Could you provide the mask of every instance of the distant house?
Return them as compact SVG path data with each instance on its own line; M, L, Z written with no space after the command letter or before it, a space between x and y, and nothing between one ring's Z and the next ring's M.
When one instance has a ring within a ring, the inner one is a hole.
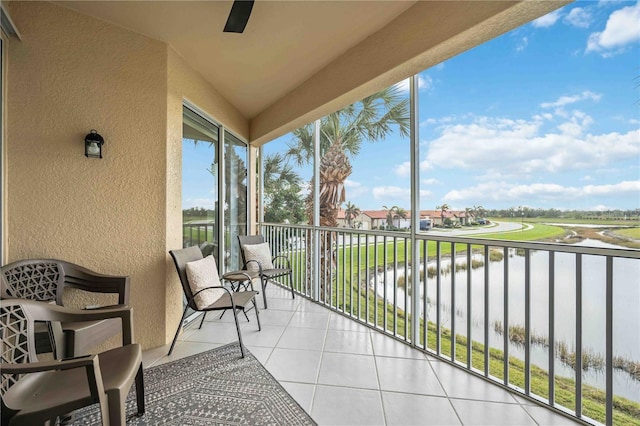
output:
M444 226L443 220L450 219L455 223L459 223L461 225L466 225L470 223L470 218L466 211L461 211L449 210L444 212L444 214L439 210L421 210L420 213L421 218L427 218L431 219L434 226Z
M387 220L387 210L363 210L356 218L352 219L353 228L366 230L377 229L385 229L388 227ZM441 210L420 210L420 220L431 220L431 226L442 226ZM444 219L450 218L455 223L462 225L467 225L470 219L465 211L444 211ZM395 228L411 228L411 212L407 210L407 217L403 219L398 218L394 218L391 226ZM345 217L345 210L340 208L337 218L339 227L348 227Z
M352 225L353 229L372 230L372 219L364 210L358 215L352 219ZM346 220L345 215L346 211L343 209L339 209L337 217L338 227L348 228L349 226Z

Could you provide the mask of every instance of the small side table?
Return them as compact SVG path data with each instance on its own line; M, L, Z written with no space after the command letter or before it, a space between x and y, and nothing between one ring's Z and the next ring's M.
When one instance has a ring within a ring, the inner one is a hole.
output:
M245 290L248 290L249 281L259 277L258 272L249 271L245 270L238 270L225 273L222 277L222 279L230 283L232 289L235 292L239 291L243 286Z

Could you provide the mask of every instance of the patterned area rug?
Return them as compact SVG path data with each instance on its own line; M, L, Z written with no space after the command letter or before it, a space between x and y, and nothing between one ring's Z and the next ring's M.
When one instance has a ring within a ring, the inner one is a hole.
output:
M246 357L241 359L238 343L233 343L206 352L144 370L146 410L144 416L136 418L135 385L127 398L127 425L153 425L162 424L185 425L316 425L313 420L249 351L245 350ZM97 404L75 412L72 425L100 424L100 416Z

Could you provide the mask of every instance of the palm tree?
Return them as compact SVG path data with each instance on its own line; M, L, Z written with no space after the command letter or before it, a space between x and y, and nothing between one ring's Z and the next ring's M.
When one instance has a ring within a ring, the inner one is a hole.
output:
M265 221L281 223L287 220L291 223L301 223L304 219L304 204L299 195L301 191L301 178L293 169L284 156L280 154L272 154L266 156L263 163L263 190L265 209Z
M360 151L363 142L377 142L382 140L396 128L402 136L408 136L410 127L409 101L397 86L391 86L375 93L359 101L340 110L327 115L320 120L320 136L319 147L321 159L319 166L319 195L320 225L326 227L336 227L339 207L346 199L345 182L352 170L349 158L357 155ZM287 152L299 165L308 164L313 158L313 122L295 130ZM325 259L325 255L330 252L332 233L323 233L320 250L320 264L322 268L334 266L334 259ZM309 222L313 224L314 198L311 193L306 200L306 210ZM321 282L321 295L327 294ZM312 250L307 250L309 257ZM320 271L323 277L325 271Z
M383 208L386 212L386 226L388 230L392 225L393 227L393 220L395 216L398 209L399 208L395 205L391 207L383 206Z
M474 217L475 219L480 218L484 218L486 211L483 206L475 206L475 204L473 208L474 212Z
M356 206L350 202L347 202L345 208L345 219L347 223L350 228L353 228L352 220L361 214L361 210Z
M441 211L441 225L444 226L444 216L445 212L449 210L450 207L446 203L439 206L437 206L436 209Z
M408 214L408 211L402 208L398 207L395 212L395 218L399 219L398 220L398 223L397 228L401 227L400 226L400 219L406 219Z

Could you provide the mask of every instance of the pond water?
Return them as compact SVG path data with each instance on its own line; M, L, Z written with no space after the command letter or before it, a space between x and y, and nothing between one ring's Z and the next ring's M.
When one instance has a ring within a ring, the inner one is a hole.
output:
M613 315L614 327L614 355L638 362L640 357L640 260L615 258L613 264L614 286ZM582 335L583 349L605 356L605 258L601 256L582 255ZM555 253L555 325L554 330L556 342L564 341L572 352L575 348L576 322L576 264L575 255L567 253ZM531 273L531 335L548 336L549 284L548 253L543 251L531 251L530 259ZM508 260L509 324L524 326L524 293L525 259L511 249ZM494 321L503 322L504 260L496 262L489 262L489 300L490 346L502 349L503 337L493 330ZM480 342L484 341L484 266L471 271L472 304L471 309L472 339ZM456 333L467 336L467 271L455 272ZM634 380L626 373L614 369L614 393L640 403L640 382ZM451 327L451 273L441 274L441 319L443 327ZM428 318L435 323L436 316L436 278L427 278ZM532 345L532 363L546 370L548 366L548 348ZM604 389L604 372L584 371L583 382ZM574 371L556 359L555 367L557 376L575 377ZM386 271L388 300L393 301L393 271ZM619 247L593 240L584 240L578 245L615 248ZM510 348L511 355L524 359L523 349L511 343ZM378 286L378 294L382 294L385 272L377 276L374 284ZM397 288L397 299L399 307L404 309L404 288ZM450 264L450 260L444 260L440 263L444 269ZM466 263L466 257L456 259L457 264ZM474 259L483 260L483 255L474 255ZM399 268L398 277L404 273L403 268Z

